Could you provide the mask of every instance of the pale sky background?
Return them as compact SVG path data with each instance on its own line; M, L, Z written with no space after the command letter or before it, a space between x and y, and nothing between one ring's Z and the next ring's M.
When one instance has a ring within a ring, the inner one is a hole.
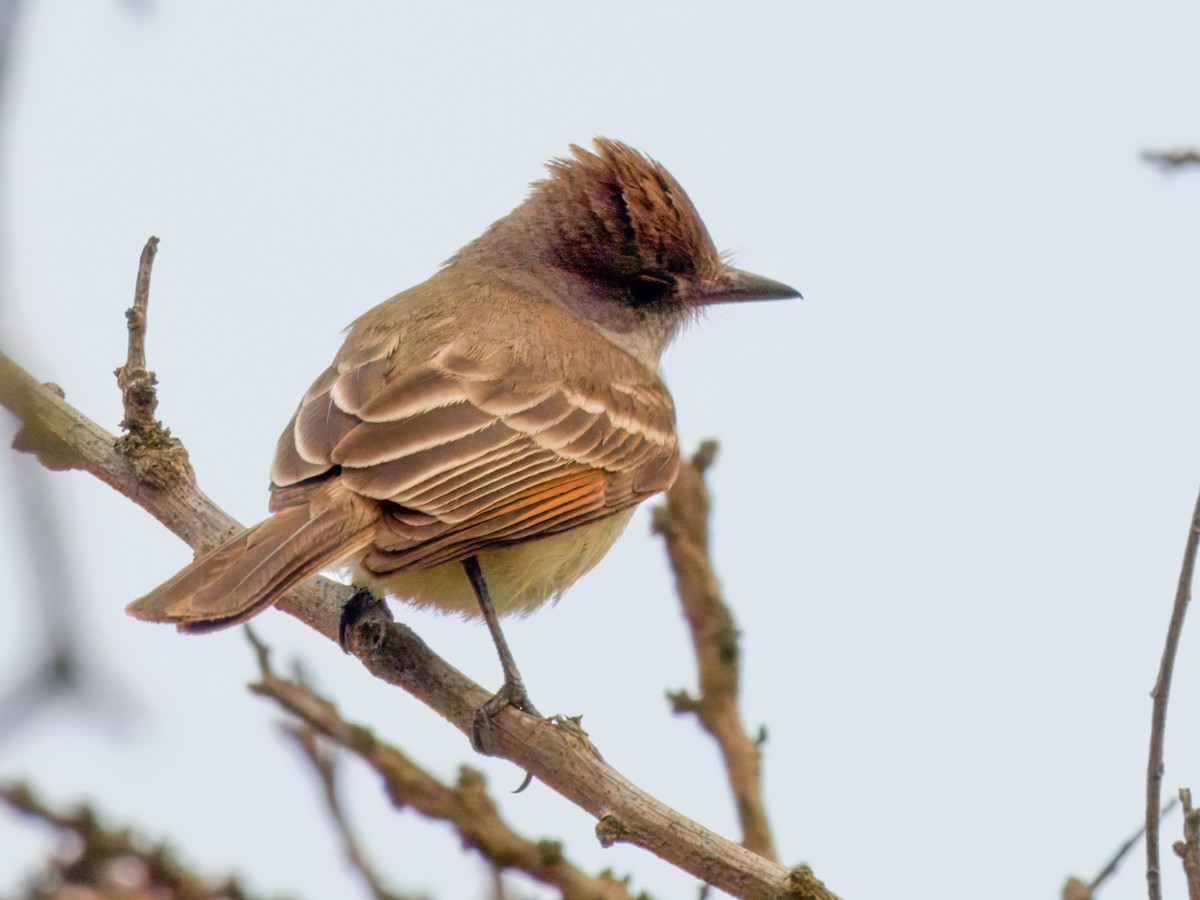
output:
M1166 176L1139 161L1141 150L1200 142L1200 5L1184 2L660 3L28 2L11 67L3 162L3 323L6 350L113 431L121 412L112 370L122 362L137 257L148 234L162 237L150 303L149 363L161 380L159 415L188 446L205 492L247 524L266 514L267 469L279 430L355 315L416 282L521 199L547 159L603 133L659 158L688 190L718 243L744 267L796 285L805 300L715 311L670 349L665 366L687 446L714 435L724 446L713 474L715 558L744 636L746 721L766 725L765 788L783 861L804 862L847 900L1056 898L1067 875L1091 876L1141 820L1152 687L1200 471L1200 173ZM310 771L278 734L279 712L244 689L255 664L239 632L194 639L125 618L121 607L187 563L190 551L144 513L87 475L48 475L94 685L121 691L128 705L119 720L72 703L53 704L0 741L0 779L29 778L56 803L89 798L113 820L171 840L204 873L240 872L254 890L316 898L364 896L345 864ZM647 790L726 835L737 828L715 749L691 721L670 716L663 694L695 676L664 559L643 510L607 560L556 607L506 628L534 699L543 711L578 715L607 759ZM658 898L695 897L696 882L634 847L598 848L591 819L539 784L515 797L516 767L474 757L462 735L286 616L268 611L257 621L281 662L298 656L331 699L446 779L464 762L484 769L507 818L530 837L561 837L571 858L593 872L609 866ZM443 898L487 897L487 870L446 828L388 809L372 775L347 762L348 805L380 868L397 888ZM1 690L28 673L41 644L14 485L35 467L5 450L0 456ZM1165 791L1200 786L1200 620L1185 631L1168 728ZM485 685L501 683L484 628L396 608L437 651ZM0 896L46 851L48 834L0 812ZM1143 896L1140 851L1103 896ZM1169 842L1181 833L1177 814L1165 823L1167 896L1184 896ZM519 879L515 896L547 896Z

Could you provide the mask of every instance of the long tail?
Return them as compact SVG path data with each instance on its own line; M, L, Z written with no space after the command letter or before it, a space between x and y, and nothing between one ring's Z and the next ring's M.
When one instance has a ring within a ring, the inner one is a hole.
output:
M283 509L194 562L153 591L129 604L125 610L138 619L174 623L183 632L207 632L244 621L280 598L289 588L354 555L371 543L379 513L378 504L355 495L333 481L307 503Z

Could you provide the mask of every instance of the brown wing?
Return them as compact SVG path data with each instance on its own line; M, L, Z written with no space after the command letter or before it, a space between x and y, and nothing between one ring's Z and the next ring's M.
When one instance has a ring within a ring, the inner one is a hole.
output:
M375 573L426 567L466 557L489 545L558 532L621 511L670 486L679 465L671 399L655 375L623 355L616 379L602 384L583 378L553 376L534 361L515 359L512 350L491 345L483 358L469 352L466 339L451 340L427 361L401 368L387 347L337 362L314 383L279 443L273 471L273 508L284 508L306 497L315 478L336 471L342 484L358 494L385 502L386 512L365 563Z

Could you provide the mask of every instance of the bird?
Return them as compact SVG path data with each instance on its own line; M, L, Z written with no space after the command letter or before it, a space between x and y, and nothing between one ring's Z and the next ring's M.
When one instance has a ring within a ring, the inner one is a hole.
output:
M432 277L371 309L352 323L335 358L309 388L279 439L271 469L270 517L232 537L126 608L136 619L173 623L182 632L206 632L243 622L325 568L350 567L357 592L343 613L343 623L386 597L486 620L504 669L504 685L487 704L489 716L507 704L535 712L500 629L498 615L527 613L558 597L605 556L641 502L672 487L681 461L674 403L658 369L665 346L710 304L799 297L789 285L735 268L719 253L687 193L661 164L622 142L601 137L550 162L523 202L450 258Z

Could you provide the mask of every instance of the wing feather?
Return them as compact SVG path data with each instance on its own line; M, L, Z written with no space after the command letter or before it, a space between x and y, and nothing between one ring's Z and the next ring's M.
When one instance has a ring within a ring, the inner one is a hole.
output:
M473 432L452 442L412 453L404 457L359 468L343 465L340 476L353 491L376 499L407 505L410 493L435 476L471 469L481 456L521 440L523 436L498 421L490 426Z
M299 457L310 464L328 467L335 448L339 442L359 425L359 419L339 408L330 393L324 393L301 405L294 421L295 448Z
M345 469L366 469L386 462L407 458L419 453L438 449L444 446L451 448L459 441L498 423L498 419L465 402L460 402L449 405L428 408L418 414L381 421L368 421L359 423L338 440L328 458Z
M422 535L423 539L409 546L392 550L382 546L378 540L364 560L365 568L377 575L417 568L429 568L453 560L467 557L491 545L545 535L599 518L597 513L603 509L605 480L602 471L584 469L547 481L542 481L492 509L489 517L446 530L437 535Z
M413 417L434 409L467 399L462 383L435 370L422 367L413 371L385 378L373 394L361 395L362 385L357 386L355 393L348 390L341 392L346 404L342 407L365 422L384 422Z
M618 512L669 486L679 465L673 406L657 375L624 356L616 369L623 377L597 384L586 371L570 376L516 355L510 347L489 348L483 355L472 353L459 335L423 362L378 350L362 349L342 359L315 382L280 442L271 478L280 502L292 503L306 482L334 474L353 492L383 502L385 511L364 564L379 573L432 565L468 556L496 543L522 540L568 529Z

